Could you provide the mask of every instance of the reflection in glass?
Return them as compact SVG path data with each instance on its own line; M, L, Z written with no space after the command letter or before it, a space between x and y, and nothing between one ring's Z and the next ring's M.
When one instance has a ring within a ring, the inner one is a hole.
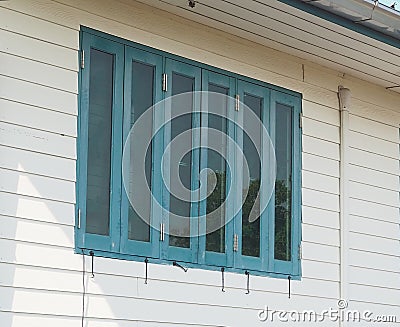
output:
M208 127L220 131L218 140L213 140L213 142L218 142L222 150L221 154L208 148L207 151L207 167L215 172L216 181L216 185L213 191L207 198L206 212L207 216L206 221L206 228L207 232L206 239L206 251L225 253L225 205L223 205L226 198L226 162L222 155L226 155L227 135L227 119L223 117L213 114L208 114ZM208 104L210 108L214 107L219 108L224 108L222 112L226 112L227 108L227 97L218 97L210 95ZM209 83L209 91L228 95L229 89ZM207 189L209 189L211 182L211 175L207 175ZM215 230L215 225L223 227ZM214 112L221 112L217 108ZM210 133L208 133L208 140L210 140ZM211 230L215 231L207 233Z
M86 219L86 232L94 234L105 235L109 235L110 188L111 148L112 122L113 82L113 77L114 55L97 50L91 48L90 55L89 108L88 141L87 184Z
M176 235L190 235L190 214L191 206L190 202L178 198L170 193L169 202L170 206L169 210L174 213L183 217L187 217L187 219L175 219L171 217L169 223L170 234L168 243L172 246L190 248L190 238L182 236L173 236ZM190 151L180 160L172 160L179 155L173 146L171 149L171 162L179 162L179 167L170 166L170 171L179 168L179 178L186 189L191 190L191 170L192 152ZM192 92L194 89L194 79L174 72L172 75L172 95L176 95L187 92ZM171 120L171 141L180 134L192 128L192 114L183 114ZM188 94L181 97L173 97L171 105L172 116L183 112L183 108L193 108L193 94ZM190 150L192 143L191 131L188 136L180 139L180 145ZM171 179L171 189L174 189L173 185L174 181Z
M153 92L155 67L141 62L133 61L132 66L131 106L131 127L143 113L154 104L153 101L154 96ZM148 192L139 192L135 191L135 196L140 197L139 201L145 209L145 217L140 217L133 208L129 205L128 222L128 238L139 241L150 242L150 228L151 206L151 199ZM148 148L141 151L137 148L141 146L145 148L145 144L141 144L136 141L132 145L130 156L132 171L135 171L132 165L141 165L143 158L137 158L134 153L146 153L145 162L145 173L149 189L151 189L151 175L152 153L152 143ZM143 140L151 139L152 127L152 123L146 131L149 135L143 135ZM130 192L132 196L135 185L129 185Z
M258 257L260 256L260 221L259 212L257 219L251 222L249 220L250 213L255 203L260 188L261 168L261 161L257 149L261 149L261 126L250 126L245 117L243 124L244 129L243 138L243 150L249 169L250 181L248 189L243 189L243 196L248 192L242 208L242 254L247 256ZM257 116L261 120L261 112L263 103L261 98L247 94L246 93L244 99L244 104L248 106ZM259 137L253 142L245 132L247 130L253 130L256 129L256 133ZM254 208L254 210L259 210L259 208Z
M276 143L275 148L277 164L277 175L275 189L275 259L287 261L291 261L291 219L292 165L292 112L291 107L285 105L277 104L276 109Z

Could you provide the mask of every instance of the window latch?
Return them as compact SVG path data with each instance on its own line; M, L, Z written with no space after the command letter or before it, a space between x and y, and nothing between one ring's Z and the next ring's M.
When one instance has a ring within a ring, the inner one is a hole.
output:
M238 236L236 233L234 236L234 240L233 249L236 253L238 250L238 242L239 244Z

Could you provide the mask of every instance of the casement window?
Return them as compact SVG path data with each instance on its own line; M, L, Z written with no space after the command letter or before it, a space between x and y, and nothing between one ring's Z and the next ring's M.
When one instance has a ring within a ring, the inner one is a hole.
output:
M301 97L298 93L177 56L82 27L81 36L81 67L80 71L77 202L76 249L78 253L93 251L96 255L122 259L163 263L178 262L189 267L216 270L224 267L226 271L243 272L259 275L300 278L301 206L301 128L300 123ZM183 199L173 193L168 183L177 178L190 195L189 199ZM137 175L134 167L139 161L150 192L135 182ZM145 125L132 141L131 130L146 115ZM174 111L183 107L186 113L175 117ZM191 149L179 157L180 146ZM214 107L224 112L225 116L214 114ZM139 206L133 207L131 195ZM261 124L255 124L251 117L255 117ZM213 144L220 146L218 152L213 148ZM179 138L179 147L174 143Z

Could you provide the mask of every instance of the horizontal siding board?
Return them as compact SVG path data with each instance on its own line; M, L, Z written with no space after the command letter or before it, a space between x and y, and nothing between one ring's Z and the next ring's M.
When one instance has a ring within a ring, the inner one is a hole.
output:
M330 263L339 264L340 260L339 253L340 248L336 247L327 245L311 243L304 241L302 243L302 258L306 260L310 260Z
M30 313L35 313L53 315L57 315L80 316L80 312L82 312L82 295L76 293L72 293L48 291L29 289L23 289L7 287L0 287L0 292L2 295L0 298L0 307L5 311L12 311Z
M351 108L351 114L384 124L389 125L395 128L398 128L400 121L400 113L394 107L390 109L384 107L388 104L385 100L375 105L355 98L353 98Z
M339 229L339 212L329 211L321 209L310 207L303 205L302 208L302 222L307 224L320 226L329 228L334 229Z
M52 155L72 159L76 159L76 140L71 137L63 136L30 128L0 122L0 145L6 146Z
M25 13L18 12L14 10L6 9L0 11L0 28L12 32L51 43L57 44L64 47L68 47L74 49L79 49L79 44L78 35L72 29L53 23L48 20L39 19L29 14L33 13L25 6Z
M4 312L0 311L0 321L4 322L5 326L22 327L26 326L37 327L46 326L69 327L81 327L81 317L72 317L60 316L52 315L54 316L35 314L20 313L12 312ZM115 327L114 321L113 323L112 327Z
M398 176L400 174L399 167L399 163L398 159L392 158L369 152L362 150L352 148L348 153L350 163L358 166L376 170L382 172Z
M349 184L349 197L359 199L386 205L395 207L399 207L399 195L398 191L395 191L373 186L350 181Z
M335 229L332 229L324 227L309 225L302 223L302 239L305 241L327 245L335 246L339 246L339 231Z
M74 160L63 158L53 156L41 153L32 152L28 150L23 150L0 145L0 168L4 168L17 171L62 179L74 182L76 181L76 163Z
M0 239L0 260L1 262L18 264L49 268L82 271L82 256L74 253L73 249L59 246L53 246L36 243L32 243L10 239ZM118 260L114 260L117 267L118 267ZM36 252L39 255L31 255Z
M303 116L326 123L332 125L336 126L340 126L340 119L339 110L328 107L321 104L305 100L303 100L302 110Z
M337 264L322 262L313 261L307 260L302 260L302 276L306 278L311 278L327 280L339 282L339 270L340 266Z
M369 185L387 189L399 192L399 177L395 175L382 172L350 164L348 167L348 176L351 181L358 182Z
M400 256L400 244L399 240L388 239L376 236L361 234L353 232L349 232L349 246L351 249L360 250L377 253L396 256Z
M339 196L333 194L321 192L309 189L303 188L302 191L302 201L303 205L304 205L321 209L324 209L332 211L339 212Z
M75 203L75 183L73 182L35 175L15 171L0 169L0 191L17 194L65 202L70 203Z
M0 216L0 238L9 239L14 239L20 241L35 243L46 245L51 245L69 247L72 249L74 246L74 238L73 236L74 232L73 227L28 220L5 216Z
M386 288L361 285L350 284L349 287L348 294L350 300L355 300L368 302L380 304L387 304L392 305L399 306L400 290L395 290Z
M319 139L305 135L302 135L302 146L303 152L316 155L330 159L337 160L340 158L339 153L339 144L334 143Z
M24 58L4 53L0 53L0 61L3 63L0 67L0 75L4 75L38 84L76 94L78 93L78 85L77 72L69 70Z
M351 266L361 267L370 269L386 271L393 272L398 272L400 264L400 255L395 256L395 252L390 255L385 254L377 253L366 252L362 250L355 250L349 249L349 262Z
M302 130L304 135L306 135L314 137L331 142L336 143L340 143L339 134L339 127L315 120L309 118L303 117Z
M37 198L15 194L0 192L0 203L3 203L0 207L0 215L5 215L5 216L22 218L51 223L58 223L58 224L74 226L75 214L75 208L74 204Z
M303 170L302 173L302 185L303 187L319 191L335 194L339 194L339 179L337 178Z
M57 111L74 115L77 115L77 107L78 103L76 94L74 94L32 83L3 76L0 76L0 98L25 104Z
M320 156L307 153L302 153L302 168L304 172L304 170L322 174L334 177L339 177L339 161L325 158Z
M369 218L386 221L394 223L399 223L399 209L395 207L370 202L363 200L356 199L350 198L349 201L349 212L350 214Z
M65 292L72 292L77 293L82 292L82 272L72 271L58 270L46 268L0 263L0 270L3 272L0 275L0 286L6 287L27 288L62 291ZM102 276L97 274L98 279L101 280Z
M400 222L396 223L388 222L380 220L371 219L357 216L349 215L349 225L350 231L357 232L365 234L387 238L397 240L399 240L400 228Z
M78 52L75 50L43 41L26 36L0 29L0 39L6 40L8 41L0 44L0 52L2 52L41 62L47 64L63 68L77 72L78 70Z
M76 116L55 111L31 106L24 104L3 99L0 99L0 106L2 109L0 113L0 119L1 121L14 124L64 135L75 137L77 136L77 120Z
M386 140L392 142L398 142L399 138L399 131L398 127L396 127L371 120L370 118L366 118L350 114L349 117L349 129L356 132L369 135Z
M399 147L398 143L391 142L367 135L356 132L350 131L349 134L349 145L353 148L366 151L398 160L399 156Z
M350 283L356 284L373 286L378 287L382 287L396 289L400 291L400 271L395 273L396 272L390 272L357 267L349 267L349 279Z

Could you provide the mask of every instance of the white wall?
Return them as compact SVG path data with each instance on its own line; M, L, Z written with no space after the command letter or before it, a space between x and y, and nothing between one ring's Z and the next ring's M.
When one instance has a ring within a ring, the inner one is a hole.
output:
M303 279L292 283L292 299L287 296L287 281L273 278L251 277L251 295L245 295L246 279L244 275L226 274L227 291L223 294L220 289L221 273L191 269L186 274L172 266L149 265L149 284L144 284L144 265L140 263L100 258L95 259L96 278L85 277L87 290L84 326L258 326L257 311L267 305L272 309L321 311L335 305L340 296L339 181L339 112L336 92L339 84L350 88L353 93L350 121L350 189L349 282L347 286L351 308L369 309L377 314L400 314L399 149L400 95L285 54L188 21L130 0L117 1L41 0L14 0L0 3L0 326L80 326L82 311L82 256L74 254L74 227L78 54L80 25L86 26L294 90L303 93ZM91 265L87 257L85 267L89 272ZM323 325L339 325L327 322Z

